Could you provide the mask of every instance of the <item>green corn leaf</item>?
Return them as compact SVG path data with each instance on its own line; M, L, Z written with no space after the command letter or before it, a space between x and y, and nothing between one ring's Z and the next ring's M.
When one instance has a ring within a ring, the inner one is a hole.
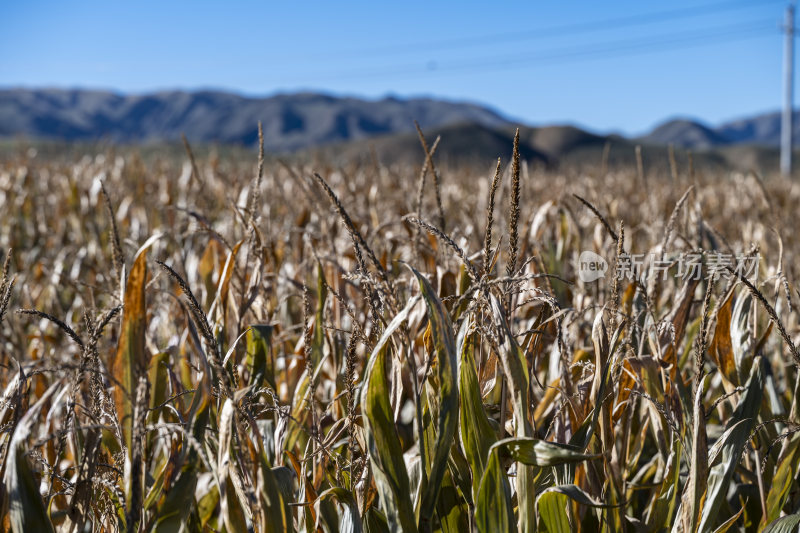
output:
M428 475L422 477L428 484L423 487L419 519L421 529L427 530L423 523L432 520L433 515L447 465L447 458L455 435L459 414L459 392L457 382L457 358L453 327L444 307L426 278L416 270L411 268L418 281L422 295L427 307L432 340L436 357L439 392L438 401L438 417L436 427L436 438L431 450L433 457Z
M470 316L464 320L460 330L458 340L459 352L461 356L459 368L459 389L461 402L459 432L460 441L471 470L473 499L477 502L477 496L480 483L488 461L489 450L496 440L494 431L488 421L481 397L474 358L474 343L470 337L469 332L472 321Z
M514 338L510 330L500 303L494 295L490 295L493 312L498 328L503 334L502 340L503 344L500 355L506 379L508 380L514 401L516 432L517 436L530 436L534 433L528 417L528 393L529 383L526 360L524 354Z
M541 492L542 495L549 492L556 492L565 495L579 504L594 508L610 508L616 506L598 501L590 496L582 489L576 485L571 484L550 487Z
M256 325L251 325L246 334L246 367L250 370L249 385L255 387L259 387L263 386L265 381L271 388L276 389L274 373L274 362L272 359L272 352L271 348L273 327L269 325L258 324Z
M708 486L699 526L699 531L711 531L718 517L719 508L727 494L728 487L745 446L756 423L763 394L763 387L764 361L759 356L753 364L750 377L745 387L745 391L740 400L728 424L729 433L724 438L721 445L721 461L710 469L708 479Z
M414 298L392 321L373 350L366 368L361 391L362 409L369 453L379 497L391 531L413 532L417 530L414 512L410 497L411 491L400 441L397 432L389 399L389 385L386 378L386 359L388 355L387 344L391 336L406 319L411 309L419 299Z
M478 531L483 532L513 532L515 522L511 499L511 490L507 475L501 466L499 457L497 453L490 453L486 469L480 483L476 504L475 518Z
M389 533L390 529L385 515L378 510L376 506L371 506L365 511L363 523L365 533Z
M800 449L800 437L793 435L781 452L770 486L766 499L767 507L767 515L762 518L762 527L778 518L786 502L794 477L796 473L795 468Z
M170 358L169 353L165 352L160 352L152 357L149 365L148 374L148 380L150 384L150 398L149 407L152 409L165 403L168 398L167 385L169 379L166 367Z
M446 469L437 503L436 510L440 520L440 526L442 533L463 533L468 527L467 511L464 498L460 496L454 482L450 471Z
M165 486L162 498L158 505L156 523L153 531L160 533L178 533L185 524L189 514L195 506L195 490L197 483L197 463L186 462L174 481L169 482L169 486Z
M766 526L762 533L796 533L800 528L800 514L793 514L777 519Z
M188 520L192 509L197 506L194 498L194 494L201 465L198 449L185 440L179 450L172 451L156 483L148 496L147 509L152 505L156 506L154 530L160 532L178 531ZM201 376L190 407L185 430L191 433L195 442L203 442L210 415L209 402L211 384L208 377L208 372L204 372Z
M538 497L537 503L541 526L541 530L551 533L569 533L573 530L570 525L569 512L569 500L568 496L560 492L554 491L545 491Z
M42 396L20 419L8 445L8 454L4 461L5 469L3 481L7 489L8 505L8 516L12 533L43 532L50 532L54 531L39 490L37 481L25 455L26 442L31 433L35 423L42 408L49 398L57 389L60 383L56 383L47 390Z
M358 510L358 506L353 494L349 491L343 488L337 487L333 487L319 494L315 506L327 498L334 497L343 507L339 524L339 529L340 533L362 533L363 529Z
M529 406L528 397L529 381L527 365L524 353L516 341L509 327L504 313L500 303L494 295L490 295L492 308L496 324L502 334L501 359L506 380L507 378L514 402L516 437L531 437L533 433L533 427L529 419ZM530 491L533 485L534 472L530 469L520 465L517 470L516 487L519 504L518 530L522 533L534 531L536 526L535 521L535 497Z
M580 462L601 457L600 455L582 453L570 445L555 443L529 437L512 437L498 441L493 445L492 449L502 449L515 460L526 465L542 467L548 467Z
M592 459L597 456L581 453L571 446L543 441L529 437L512 437L497 442L490 449L488 463L479 487L476 508L476 520L480 531L510 531L515 523L511 503L510 487L506 473L500 465L501 452L510 455L512 459L521 463L519 470L524 465L543 467L549 467ZM598 504L584 494L585 498L574 489L567 487L561 490L566 496L572 496L595 506ZM548 505L553 497L549 497L546 501Z
M471 507L474 506L474 497L473 493L471 468L458 442L454 442L448 458L448 469L453 479L453 483L461 493L467 505Z
M179 450L171 452L166 464L150 494L145 508L156 505L154 531L163 532L177 531L184 525L196 503L194 499L194 493L201 465L198 449L184 440ZM202 374L189 411L189 415L186 422L187 432L191 432L194 442L203 442L210 415L210 383L207 372Z
M214 515L219 502L219 491L216 483L211 482L212 476L210 473L203 473L199 482L201 486L207 486L207 490L200 495L196 502L196 506L197 518L201 525L201 527L209 522ZM203 483L203 481L209 481L209 483Z
M294 532L294 527L292 513L288 504L291 497L291 472L288 468L283 466L270 468L265 452L262 450L260 454L259 486L263 505L264 520L262 522L265 527L264 533ZM288 480L289 489L285 490L283 486L287 484Z

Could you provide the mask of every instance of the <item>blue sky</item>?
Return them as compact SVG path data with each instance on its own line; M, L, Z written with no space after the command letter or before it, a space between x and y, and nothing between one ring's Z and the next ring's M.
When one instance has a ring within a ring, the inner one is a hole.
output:
M8 1L0 10L0 86L103 88L135 93L164 89L220 88L254 96L306 89L367 97L426 95L485 103L509 116L531 124L574 123L594 130L640 133L667 118L678 116L696 117L712 124L778 108L781 100L782 36L779 29L786 3L772 0L677 0L673 2L599 1L503 2L342 2L206 2L202 1L74 2Z

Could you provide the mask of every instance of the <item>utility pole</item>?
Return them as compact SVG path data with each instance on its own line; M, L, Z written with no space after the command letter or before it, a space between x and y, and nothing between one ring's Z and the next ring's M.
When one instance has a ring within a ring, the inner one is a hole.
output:
M784 52L784 89L783 108L781 126L781 142L780 165L781 174L788 177L792 171L792 138L793 100L794 40L794 4L790 4L786 10L784 30L785 35Z

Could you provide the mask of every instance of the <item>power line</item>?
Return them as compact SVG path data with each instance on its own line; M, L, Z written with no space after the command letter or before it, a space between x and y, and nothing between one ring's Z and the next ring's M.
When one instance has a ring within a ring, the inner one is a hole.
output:
M712 41L718 38L723 38L741 36L749 32L758 32L775 34L776 30L771 20L763 20L759 22L753 22L666 34L642 39L626 39L596 43L590 45L551 50L540 53L528 54L523 53L510 56L485 58L462 63L458 65L453 65L453 68L468 68L519 65L555 61L559 61L587 56L614 57L607 55L649 47L661 49L668 49L673 45L679 46L685 43Z
M661 10L661 11L546 27L530 30L489 34L451 39L425 41L373 47L366 49L347 49L336 52L325 53L322 57L337 57L355 56L359 57L437 51L540 39L544 38L613 30L683 19L774 4L785 0L765 0L755 3L751 0L718 2L689 8Z
M681 49L742 40L776 34L777 30L772 19L763 19L758 21L664 34L654 37L603 41L581 46L565 47L534 52L519 52L513 55L495 56L469 59L465 61L445 63L432 68L418 63L343 71L313 73L313 82L382 77L412 76L429 75L479 69L483 72L502 70L559 62L559 63L598 58L605 60L623 56Z

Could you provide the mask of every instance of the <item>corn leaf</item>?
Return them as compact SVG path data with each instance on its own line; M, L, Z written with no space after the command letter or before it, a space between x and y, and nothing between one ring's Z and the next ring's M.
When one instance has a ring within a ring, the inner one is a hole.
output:
M197 484L197 463L187 462L183 466L174 481L164 481L162 499L158 504L156 523L153 531L160 533L178 532L185 524L189 514L195 505L194 495ZM177 462L177 457L169 460Z
M480 483L476 505L475 521L479 532L512 532L515 522L511 499L511 489L506 472L502 468L499 457L497 453L490 453L486 469Z
M447 458L454 438L459 417L459 392L457 382L457 369L458 361L452 325L444 307L426 278L416 270L412 268L428 310L428 315L431 338L436 359L439 392L438 401L438 415L436 427L436 438L431 449L433 456L428 475L422 478L428 482L423 488L419 518L421 529L428 529L422 527L423 522L428 522L432 519L447 464Z
M772 478L766 500L767 508L767 514L762 517L761 527L772 522L778 518L787 500L794 477L796 473L795 468L800 449L800 437L793 435L786 443L780 454L774 475Z
M537 498L537 504L542 530L551 533L571 533L573 530L570 524L569 511L569 498L565 494L555 491L545 491Z
M698 523L706 491L708 472L708 455L707 438L705 422L705 415L702 407L703 387L704 380L698 385L695 397L693 419L692 452L692 458L688 482L684 490L681 521L685 531L695 531Z
M533 429L529 419L529 407L528 396L529 382L527 365L524 353L517 343L508 325L503 309L495 296L491 295L491 303L495 321L502 336L501 359L505 376L509 383L514 402L516 437L532 437ZM533 485L534 472L530 469L520 465L517 472L516 486L519 508L518 528L520 532L535 531L535 499L530 492Z
M465 503L465 499L460 496L452 477L450 470L446 470L437 502L436 511L440 521L439 524L442 533L462 533L468 526L467 510Z
M272 359L272 341L273 327L269 325L258 324L249 326L246 335L246 367L250 370L249 385L257 388L263 386L265 381L272 389L276 389L274 371L274 362Z
M391 531L404 531L412 532L417 530L416 521L410 497L411 491L407 472L403 459L403 452L395 424L389 398L389 387L386 377L386 358L388 354L387 344L390 337L407 317L411 309L418 300L413 298L406 307L394 318L373 350L366 369L361 391L362 409L369 453L379 497Z
M43 406L61 384L57 383L48 389L40 398L20 419L8 445L8 453L4 464L6 469L3 481L7 489L8 505L8 518L13 533L41 532L50 532L54 531L38 488L38 482L25 455L26 442L31 433Z
M498 441L493 445L492 449L501 449L510 455L514 460L530 466L547 467L579 462L600 457L602 455L581 453L575 448L569 445L561 444L528 437L512 437Z
M739 385L739 381L734 354L731 336L731 317L733 302L734 291L731 290L720 307L716 317L716 324L713 336L708 352L720 370L723 377L734 387Z
M147 274L146 247L141 248L135 259L126 283L123 301L122 324L116 355L112 362L112 371L117 377L122 387L115 387L115 401L124 438L124 442L128 449L132 448L133 403L138 377L146 371L149 365L149 359L145 345L146 311L145 290Z
M762 533L796 533L800 528L800 514L793 514L777 519L766 526Z
M548 492L556 492L565 495L579 504L594 508L609 508L614 506L597 500L588 495L585 491L576 485L572 484L568 484L566 485L559 485L547 488L540 494L544 494Z
M247 522L244 510L237 496L235 484L235 469L231 460L231 449L233 433L235 429L235 409L232 399L226 399L219 416L219 445L217 461L217 473L219 477L221 514L225 525L228 531L247 531Z
M762 358L758 357L753 365L750 377L745 387L745 391L740 400L728 424L729 433L724 438L721 445L721 461L709 470L707 494L699 524L699 531L710 531L718 517L719 508L727 494L728 487L745 446L756 423L763 394L763 374L764 362Z
M473 499L477 501L478 489L488 461L489 450L496 440L494 431L488 421L481 397L474 358L474 344L469 333L472 317L465 319L459 332L458 345L461 356L459 368L459 387L461 406L459 413L459 433L461 445L470 467L472 479L472 489Z
M352 493L344 488L337 487L333 487L319 494L315 505L324 500L331 497L336 498L343 508L339 524L339 529L340 533L363 533L363 528L359 515L357 503Z
M327 294L327 284L325 280L322 265L318 263L317 276L317 306L315 314L315 322L311 350L313 367L317 372L323 357L323 352L325 340L324 316Z
M737 513L721 524L713 533L724 533L730 529L742 515L744 512L746 507L742 506Z

